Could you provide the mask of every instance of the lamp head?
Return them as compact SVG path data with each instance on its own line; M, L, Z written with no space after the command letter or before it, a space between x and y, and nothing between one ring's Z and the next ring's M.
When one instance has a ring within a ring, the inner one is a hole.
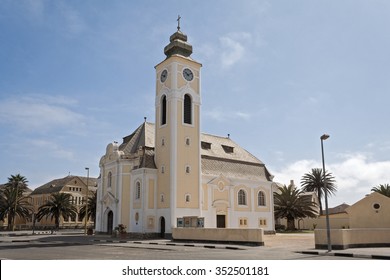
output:
M329 138L330 136L327 134L323 134L320 138L321 140L325 140Z

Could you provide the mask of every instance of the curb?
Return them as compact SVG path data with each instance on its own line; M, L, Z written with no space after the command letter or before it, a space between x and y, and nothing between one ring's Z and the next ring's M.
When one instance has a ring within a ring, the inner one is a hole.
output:
M37 231L33 233L35 234L29 233L16 233L18 232L12 233L0 233L0 237L18 237L26 236L45 235L70 235L77 234L79 233L75 233L69 232L71 233L56 231L52 231L48 230L50 231Z
M377 255L363 254L345 253L329 252L309 251L298 251L295 253L307 254L325 256L336 256L343 257L362 258L375 259L390 260L390 256L384 255Z
M207 245L201 244L194 244L182 243L184 244L176 243L168 243L148 242L135 241L117 240L107 240L95 239L94 242L107 243L131 243L135 244L154 245L160 245L173 246L194 247L198 247L210 249L218 249L239 250L246 250L244 249L239 247L229 246Z

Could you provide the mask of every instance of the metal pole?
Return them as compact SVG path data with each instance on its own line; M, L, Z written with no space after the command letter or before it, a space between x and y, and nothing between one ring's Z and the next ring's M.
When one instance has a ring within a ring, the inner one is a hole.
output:
M86 198L85 215L84 225L85 227L84 234L87 235L87 228L88 212L88 194L89 190L88 186L89 176L89 169L88 167L84 168L87 170L87 181L86 194Z
M324 190L325 202L326 220L327 240L327 244L328 252L330 252L332 250L330 234L330 224L329 220L328 201L327 197L328 195L327 186L325 169L324 150L323 145L323 141L329 138L329 135L325 134L321 136L321 144L322 158L323 172Z

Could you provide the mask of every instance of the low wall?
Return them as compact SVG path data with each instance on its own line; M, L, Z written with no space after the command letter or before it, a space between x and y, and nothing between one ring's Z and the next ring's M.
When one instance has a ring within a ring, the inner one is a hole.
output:
M332 249L339 250L350 248L367 247L390 247L390 229L386 228L375 228L371 229L363 228L358 229L330 229L330 238ZM315 249L327 249L327 233L326 229L316 229L314 233L315 233Z
M237 229L215 228L172 228L172 236L173 240L184 241L207 242L232 243L236 243L259 246L264 246L264 234L263 229Z

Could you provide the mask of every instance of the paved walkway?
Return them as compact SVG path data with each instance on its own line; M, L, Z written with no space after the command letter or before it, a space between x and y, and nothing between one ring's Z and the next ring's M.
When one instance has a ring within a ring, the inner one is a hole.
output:
M287 234L265 235L264 238L265 248L269 249L284 250L303 254L322 255L341 256L370 259L390 259L390 247L366 248L353 248L341 250L335 250L331 251L315 249L314 234L306 233L296 233L294 234ZM97 235L95 236L89 236L88 241L98 243L118 243L131 245L132 244L144 245L173 246L185 246L211 248L226 249L233 250L248 249L248 246L237 245L233 244L200 243L184 242L178 242L165 239L145 240L133 240L116 238L106 235ZM72 236L76 241L78 237L81 242L85 242L86 238L83 230L72 231L70 230L61 230L60 232L42 231L35 231L34 236L31 231L5 232L0 232L0 242L26 242L39 239L45 236L54 236L59 240L63 235Z

